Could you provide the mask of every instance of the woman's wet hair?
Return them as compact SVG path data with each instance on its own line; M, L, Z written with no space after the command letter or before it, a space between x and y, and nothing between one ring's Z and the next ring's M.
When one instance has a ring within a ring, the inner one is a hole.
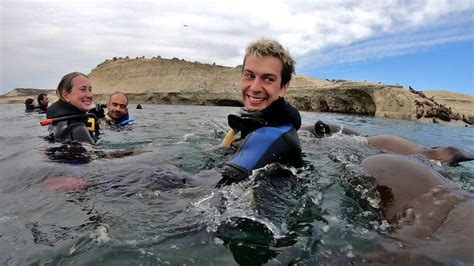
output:
M289 83L295 71L295 62L290 55L288 50L284 48L281 44L273 40L264 39L260 39L252 43L246 48L246 52L244 57L243 66L245 68L245 63L248 56L253 55L260 57L269 56L278 58L282 62L281 83L281 88Z
M56 90L56 93L58 97L64 101L64 99L62 95L62 92L65 91L69 93L71 92L73 85L72 81L75 77L79 76L83 76L87 78L88 78L88 76L80 72L72 72L63 76Z

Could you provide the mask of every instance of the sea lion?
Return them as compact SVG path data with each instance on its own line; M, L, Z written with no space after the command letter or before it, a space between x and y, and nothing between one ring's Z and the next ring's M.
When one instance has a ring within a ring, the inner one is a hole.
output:
M391 152L403 155L422 155L427 158L440 161L444 163L451 164L456 164L460 162L474 160L474 154L468 154L457 148L452 146L444 147L422 148L419 147L415 144L403 138L397 136L391 135L377 135L368 137L368 143L372 146L378 148L382 150Z
M302 130L306 130L312 133L316 138L320 138L332 135L333 134L339 132L345 135L361 135L360 133L352 129L340 126L341 125L332 124L323 122L319 120L313 125L309 125L303 126L299 129Z
M390 154L380 154L368 157L362 161L361 166L364 172L375 177L377 181L377 189L381 195L384 215L389 222L397 222L403 214L404 209L408 203L438 185L447 185L447 182L441 175L420 163L405 156ZM384 194L389 192L391 195ZM403 168L403 174L401 171Z
M416 112L416 118L418 119L422 118L424 114L424 110L423 106L417 106L416 109L415 114Z
M393 238L400 240L418 253L428 254L432 257L437 257L441 260L451 259L474 263L474 254L471 250L474 244L474 197L470 194L459 189L447 181L444 177L416 159L394 154L379 154L368 157L362 161L361 166L364 172L374 177L377 189L381 197L384 217L394 226ZM403 249L395 245L394 249Z
M393 135L376 135L367 137L370 146L389 152L405 155L421 155L429 159L437 160L450 165L454 165L460 162L474 160L474 154L469 154L464 152L460 149L452 146L444 147L422 148L411 142L403 138ZM315 137L320 138L334 134L336 132L340 132L347 135L361 135L357 131L337 125L325 123L321 121L317 121L314 125L309 125L301 127L301 129L310 131Z

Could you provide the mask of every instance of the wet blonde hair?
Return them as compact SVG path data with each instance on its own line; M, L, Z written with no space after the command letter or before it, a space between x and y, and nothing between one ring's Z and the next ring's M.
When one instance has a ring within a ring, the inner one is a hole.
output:
M252 43L246 48L246 52L244 58L242 71L244 69L246 60L248 56L253 55L259 57L269 56L278 58L282 62L281 81L281 88L289 83L295 71L295 62L290 55L288 50L284 48L281 44L273 40L265 39L261 39Z

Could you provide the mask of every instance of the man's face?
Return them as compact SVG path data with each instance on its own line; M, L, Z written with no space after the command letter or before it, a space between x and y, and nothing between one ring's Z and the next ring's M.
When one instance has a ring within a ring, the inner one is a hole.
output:
M112 96L109 101L107 105L108 113L109 117L115 120L119 119L123 116L128 113L128 109L127 107L128 103L127 99L123 94L117 93Z
M240 83L245 109L248 111L260 111L264 109L280 97L283 97L288 89L288 84L282 87L281 86L281 73L283 65L279 58L270 56L258 57L254 55L250 55L246 58Z
M44 95L42 100L40 102L41 105L44 106L48 106L49 102L48 96L46 95Z

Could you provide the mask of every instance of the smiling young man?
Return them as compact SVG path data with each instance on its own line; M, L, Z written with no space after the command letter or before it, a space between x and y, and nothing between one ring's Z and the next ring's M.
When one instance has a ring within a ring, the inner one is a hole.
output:
M301 125L301 118L299 112L292 106L285 101L284 96L287 92L294 69L294 61L287 50L281 44L272 40L262 39L250 44L247 48L244 59L240 84L244 106L237 115L229 115L228 122L233 131L240 132L240 140L233 143L242 143L231 161L227 162L223 170L223 177L219 185L230 184L247 178L251 171L272 163L277 163L296 165L301 162L301 150L297 131Z

